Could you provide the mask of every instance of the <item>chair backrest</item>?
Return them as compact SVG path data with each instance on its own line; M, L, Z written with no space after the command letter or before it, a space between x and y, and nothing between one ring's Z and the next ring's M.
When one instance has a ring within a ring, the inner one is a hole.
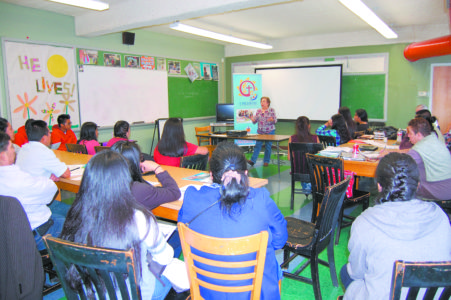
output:
M319 156L319 155L306 154L309 170L313 199L313 205L320 206L324 196L326 187L332 185L337 182L341 181L344 177L344 172L343 161L342 159ZM316 214L318 211L315 206L312 212L312 222L315 223L316 221Z
M201 299L199 286L215 291L233 293L250 291L251 295L250 299L260 299L262 281L266 255L266 251L268 239L268 231L263 231L254 235L235 238L219 238L207 236L196 232L192 230L182 223L178 223L178 227L185 263L187 267L190 281L190 288L192 299ZM218 255L218 257L237 256L247 254L254 254L250 260L244 260L236 259L232 262L224 261L220 259L206 258L193 254L192 249L210 254ZM235 280L244 282L251 279L253 283L246 285L233 286L225 285L220 285L220 280L224 281ZM217 283L213 284L207 282L210 278ZM206 265L209 271L206 271L200 264ZM228 274L224 274L224 269L227 269ZM209 266L218 267L212 269L208 268Z
M437 262L407 262L399 260L394 263L390 296L390 299L395 300L401 299L401 292L403 287L409 288L406 299L417 299L417 295L425 290L424 298L419 299L436 299L434 297L438 290L441 295L440 299L451 299L451 261ZM440 286L445 288L443 290L439 290ZM426 289L420 292L420 288L424 288Z
M310 181L308 165L306 158L307 153L313 154L317 153L323 149L323 145L319 143L289 143L290 154L291 170L291 175L300 178L297 180L308 182Z
M331 238L333 239L334 233L342 206L348 184L349 184L350 178L349 177L336 184L328 186L325 190L324 198L323 198L315 227L315 235L313 239L314 241L316 239L317 254L320 252L327 247Z
M96 153L97 153L104 150L109 150L110 148L111 147L103 146L95 146L94 148Z
M208 154L203 155L199 154L196 155L187 156L183 156L181 159L180 166L181 168L185 168L199 170L206 170L207 165L209 156Z
M135 266L134 251L131 249L127 251L97 247L93 247L56 238L46 234L43 238L64 290L67 299L87 299L86 289L92 289L98 299L106 299L106 294L111 299L115 299L120 295L122 299L141 299ZM91 283L78 291L72 290L66 280L66 274L73 264L85 284L88 277Z
M4 196L0 196L0 252L2 256L0 260L0 280L1 284L0 299L42 299L43 288L44 284L44 271L41 256L37 248L27 216L21 204L16 198Z
M195 127L195 132L197 136L197 134L206 133L211 133L211 126L206 126L202 127ZM199 147L202 143L205 143L207 145L211 145L211 138L207 137L197 137Z
M87 149L85 145L77 144L73 144L67 143L66 146L68 152L70 152L82 154L88 154L87 151Z
M325 149L327 146L336 146L336 141L335 137L331 136L328 136L318 135L319 142L323 145Z

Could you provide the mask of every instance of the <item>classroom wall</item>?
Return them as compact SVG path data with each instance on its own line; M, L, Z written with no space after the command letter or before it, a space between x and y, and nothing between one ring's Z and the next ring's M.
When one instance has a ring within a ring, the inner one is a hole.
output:
M75 35L75 29L73 17L19 6L0 2L0 37L5 38L35 41L51 44L68 45L78 47L107 50L118 52L129 52L135 54L144 54L169 58L192 60L217 63L220 71L220 79L224 78L223 73L224 68L221 60L224 56L224 46L216 44L154 33L144 30L135 30L135 46L123 45L121 32L97 37L79 37ZM153 125L132 127L131 138L138 141L143 151L149 153L154 127ZM6 103L6 91L4 73L3 54L0 48L0 96L1 104L0 108L2 116L8 118ZM197 144L194 132L194 126L204 126L213 120L207 118L184 121L187 140ZM100 128L99 133L99 141L105 141L112 137L112 128ZM220 97L220 102L222 102L224 92L221 80L219 85Z
M352 47L335 48L314 50L294 51L266 54L226 57L225 80L226 102L231 102L232 96L232 80L231 67L232 63L301 58L316 57L324 57L374 53L389 53L387 108L387 120L386 124L402 128L406 128L408 122L414 115L415 107L419 104L424 104L429 105L429 96L418 96L418 91L427 91L430 95L430 84L431 64L436 63L447 63L451 62L451 55L424 59L414 62L410 62L405 59L403 55L404 48L409 44L393 44L389 45ZM276 129L276 133L281 134L291 134L295 131L285 131L292 127L292 125L280 125L280 129ZM313 131L319 124L312 124ZM302 115L302 110L300 110L298 115ZM272 99L272 101L277 101L277 99Z

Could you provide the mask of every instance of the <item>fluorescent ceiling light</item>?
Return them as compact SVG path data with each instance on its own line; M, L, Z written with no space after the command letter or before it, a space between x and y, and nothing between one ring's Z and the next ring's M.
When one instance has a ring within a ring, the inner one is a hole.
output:
M174 23L170 25L171 30L172 29L188 33L205 37L209 38L223 41L257 48L264 49L270 49L274 48L271 45L260 43L255 42L226 35L194 27L182 24L178 22Z
M101 11L109 9L109 4L101 1L91 0L48 0L50 1L65 4L84 8Z
M387 39L393 39L399 36L386 24L371 10L363 3L359 0L339 0L339 2L345 6L364 21L374 28L377 31ZM397 0L392 0L395 1Z

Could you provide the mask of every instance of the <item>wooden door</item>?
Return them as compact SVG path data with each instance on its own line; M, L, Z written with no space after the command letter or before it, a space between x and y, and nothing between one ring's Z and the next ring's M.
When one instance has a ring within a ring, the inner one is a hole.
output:
M442 133L444 133L450 129L451 123L451 65L439 65L435 66L432 66L432 94L431 111L433 116L436 116L439 122Z

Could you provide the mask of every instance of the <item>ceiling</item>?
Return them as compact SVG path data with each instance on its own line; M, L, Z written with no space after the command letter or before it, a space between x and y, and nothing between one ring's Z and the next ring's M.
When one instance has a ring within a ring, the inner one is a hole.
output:
M449 34L449 16L445 0L361 0L370 8L400 36L397 40L386 40L368 25L352 13L336 0L312 0L294 1L272 0L222 0L218 1L204 0L158 0L102 0L111 4L108 11L98 12L43 0L0 0L0 1L73 16L77 35L84 36L97 36L110 33L135 30L141 28L154 32L208 41L242 49L247 47L230 45L171 30L168 25L177 20L185 24L242 38L274 45L274 49L269 52L285 51L291 47L298 49L321 48L364 44L368 45L390 43L419 41ZM266 50L246 50L264 54Z

